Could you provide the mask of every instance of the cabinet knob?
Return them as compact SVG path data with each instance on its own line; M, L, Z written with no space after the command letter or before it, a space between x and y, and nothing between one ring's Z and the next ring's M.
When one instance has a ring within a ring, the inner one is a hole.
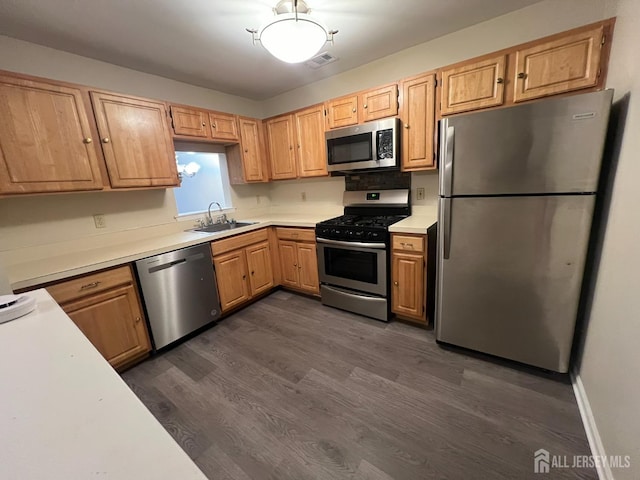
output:
M251 271L251 275L253 276L255 272L253 271Z
M354 113L356 113L356 108L353 108L352 111Z
M102 140L103 143L109 143L110 141L111 140L107 137L104 137Z
M409 124L404 124L404 128L407 129L409 129L409 127L410 129Z
M367 104L364 104L363 107L365 109L367 109Z
M295 267L297 267L297 264L295 263L292 265Z
M210 125L214 128L217 128L215 123L213 123Z
M523 79L527 76L526 75L524 72L520 72L519 74L518 72L517 78L522 79Z
M394 282L394 286L398 286L398 281L394 281L393 284Z
M298 269L301 269L301 266L299 264Z
M92 138L88 137L83 139L83 143L88 144L92 143Z
M497 78L496 82L497 84L501 84L504 83L504 79L502 78Z
M291 151L293 148L294 147L290 145L289 149L290 148Z
M141 321L141 317L138 316L138 318L137 316L135 320L137 324L138 323Z
M248 153L248 149L244 149L244 152L247 153Z
M246 275L243 275L242 278L244 281L246 279Z

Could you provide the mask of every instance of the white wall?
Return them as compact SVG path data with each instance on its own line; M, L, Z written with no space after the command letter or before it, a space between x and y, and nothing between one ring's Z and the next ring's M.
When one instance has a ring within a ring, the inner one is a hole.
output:
M609 3L617 16L608 82L609 87L615 88L614 113L621 123L613 139L611 151L614 162L614 174L604 207L604 232L595 273L586 331L579 363L579 372L602 444L607 455L632 455L631 469L615 469L613 473L616 480L635 480L640 478L640 227L638 212L640 204L640 160L640 63L638 52L640 41L640 0L620 0Z
M264 102L264 112L266 117L272 116L353 92L397 80L464 60L607 18L604 0L547 0L407 49L351 70L279 95Z

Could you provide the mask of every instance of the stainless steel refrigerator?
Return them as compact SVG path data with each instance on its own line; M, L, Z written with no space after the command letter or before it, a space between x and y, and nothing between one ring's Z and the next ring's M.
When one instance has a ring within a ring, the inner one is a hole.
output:
M438 341L494 355L558 372L568 372L571 351L612 95L611 89L599 92L546 100L502 109L450 117L440 121L440 184L436 308L436 337Z

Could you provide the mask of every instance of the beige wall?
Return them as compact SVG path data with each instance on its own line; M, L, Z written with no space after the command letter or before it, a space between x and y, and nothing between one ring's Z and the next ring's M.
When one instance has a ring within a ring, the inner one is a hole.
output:
M363 89L386 83L480 55L607 18L606 0L547 0L416 46L412 47L362 66L269 99L264 102L264 112L267 117Z
M615 469L613 473L616 480L636 480L640 477L640 225L638 214L640 203L640 162L638 157L640 150L640 64L638 53L640 42L640 2L636 0L622 0L608 3L616 10L617 20L607 86L615 88L614 114L621 122L624 130L618 129L613 144L612 157L618 160L604 212L604 232L596 273L592 299L579 369L580 375L606 455L632 455L631 469Z
M260 117L271 115L363 88L372 86L534 38L543 36L604 18L601 2L597 0L548 0L532 6L398 53L350 71L285 94L261 103L229 95L9 38L0 35L0 68L30 74L79 83L122 92ZM126 231L138 227L175 223L175 203L172 190L158 191L92 193L0 199L0 252L30 245L39 245L86 237L88 242L102 234ZM240 216L271 208L278 209L323 209L341 206L342 178L274 182L268 185L252 185L232 187L232 200ZM412 174L413 188L425 187L426 200L413 200L414 205L434 206L437 198L437 176L429 173ZM92 217L94 213L106 213L107 229L95 230ZM307 203L295 204L304 190L307 194Z
M228 111L244 115L261 118L263 106L260 102L199 87L88 58L0 35L0 69L65 81L125 93L224 111Z

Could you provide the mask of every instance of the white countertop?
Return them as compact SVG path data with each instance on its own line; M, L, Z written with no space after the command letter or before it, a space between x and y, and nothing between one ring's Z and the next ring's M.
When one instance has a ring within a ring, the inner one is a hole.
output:
M24 317L0 325L0 383L2 390L0 413L0 477L10 479L78 479L103 478L128 480L137 478L207 480L203 474L61 309L44 289L28 292L37 299L37 309Z
M215 240L269 226L314 227L316 223L337 215L309 212L296 214L272 214L247 217L237 220L257 222L252 225L213 234L188 231L176 231L142 237L138 234L134 240L120 240L108 245L101 245L95 248L80 250L66 248L62 245L51 246L51 254L47 253L46 258L36 258L5 266L11 285L14 290L30 287L132 262L150 256ZM410 217L393 225L389 231L403 233L426 233L426 229L437 220L435 208L422 208Z

